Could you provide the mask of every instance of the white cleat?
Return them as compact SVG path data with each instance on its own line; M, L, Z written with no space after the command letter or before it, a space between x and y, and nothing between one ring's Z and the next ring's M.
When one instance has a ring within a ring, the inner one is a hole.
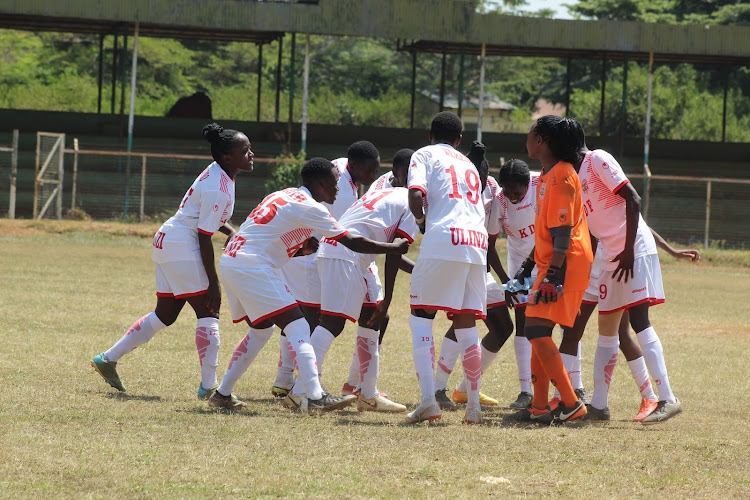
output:
M482 424L482 417L481 406L477 405L468 405L463 419L463 423L468 424Z
M291 410L295 412L301 412L308 413L308 399L304 396L295 396L290 393L288 393L284 399L282 405L286 408Z
M432 421L441 419L442 415L441 409L436 402L429 402L427 403L423 402L414 410L406 415L405 423L417 423L425 421Z
M359 395L357 401L357 410L361 412L366 411L370 411L392 413L400 413L406 411L406 406L392 401L381 395L376 393L375 397L370 399L365 398L362 394Z

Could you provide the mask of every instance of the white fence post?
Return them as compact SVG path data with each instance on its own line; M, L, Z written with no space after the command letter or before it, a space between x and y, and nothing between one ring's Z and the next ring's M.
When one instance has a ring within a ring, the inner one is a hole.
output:
M139 212L139 221L143 223L144 217L144 204L145 198L146 178L146 174L147 156L144 154L142 157L141 182Z
M12 139L11 166L10 183L9 206L8 216L11 220L15 218L17 187L17 169L18 153L19 131L18 129L14 129Z
M704 232L704 248L708 248L709 242L709 234L710 220L711 206L712 180L707 180L706 205L705 225Z

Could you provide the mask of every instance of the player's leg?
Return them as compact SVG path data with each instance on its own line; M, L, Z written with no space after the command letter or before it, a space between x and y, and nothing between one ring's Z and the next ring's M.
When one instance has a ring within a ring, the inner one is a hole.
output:
M608 405L608 397L610 385L616 363L619 356L619 342L618 331L622 313L621 309L605 313L599 312L598 319L598 326L599 334L595 353L593 374L594 382L594 390L587 420L604 422L611 420Z
M569 328L563 326L562 333L562 337L559 349L562 360L574 388L580 399L586 403L590 403L587 392L585 390L582 382L580 362L580 353L581 339L583 335L587 324L596 306L596 302L587 299L585 295L577 317L573 326Z
M671 418L682 412L681 402L673 394L669 380L661 342L648 317L649 303L644 303L629 309L631 325L636 332L637 339L643 351L644 358L649 372L657 387L659 400L657 408L641 422L647 425L662 422Z
M393 413L406 411L406 406L390 400L379 392L377 388L377 382L379 374L379 362L380 358L379 343L379 331L366 327L374 311L374 307L363 307L360 315L356 341L356 346L358 350L358 359L360 366L360 378L358 384L360 388L356 407L360 411L368 411L389 412Z
M658 405L658 400L653 390L643 353L639 345L635 342L630 334L630 317L627 311L622 316L619 328L619 333L620 349L625 357L636 385L638 388L642 398L641 405L638 413L633 420L640 422L654 411Z
M197 321L195 333L195 340L201 371L201 381L197 392L199 399L209 399L218 386L217 372L220 341L218 313L214 314L209 311L205 299L205 295L187 297L187 301L193 309L196 315Z
M514 309L516 333L514 340L514 349L517 367L518 378L520 387L520 392L516 400L509 405L510 408L522 409L527 408L531 405L533 397L531 383L531 366L532 348L530 342L526 339L524 330L525 326L525 313L526 307L517 305Z
M442 341L440 349L440 355L435 372L435 397L437 402L441 409L451 410L455 410L455 404L447 394L447 384L450 376L460 355L460 350L458 342L456 338L453 325L451 324Z

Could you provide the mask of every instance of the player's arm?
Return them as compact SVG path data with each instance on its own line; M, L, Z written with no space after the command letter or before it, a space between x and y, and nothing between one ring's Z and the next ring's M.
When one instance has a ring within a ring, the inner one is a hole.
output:
M649 228L655 240L657 246L663 249L673 257L680 259L689 259L693 262L700 260L700 254L698 250L691 249L685 250L676 250L659 235L656 231L651 228Z
M218 231L228 236L224 243L222 248L226 248L226 246L231 239L236 233L235 229L227 222L218 228Z
M409 208L421 232L424 233L425 229L425 214L423 209L424 205L424 191L420 189L412 188L409 191Z
M631 183L627 182L618 189L615 194L623 198L626 203L626 241L623 251L611 260L618 261L618 265L613 274L617 279L618 283L624 277L626 284L628 279L633 277L634 257L634 248L640 215L640 197L635 190Z
M365 237L346 232L341 237L337 238L337 241L356 253L377 254L395 254L399 255L404 254L408 251L409 243L407 239L403 238L395 238L392 243L383 243L371 240Z
M198 237L199 246L201 258L209 282L206 297L206 304L210 313L215 314L219 312L221 300L221 292L215 264L214 250L212 240L212 235L207 233L199 232Z
M497 235L488 237L488 253L487 255L488 263L498 276L502 283L506 283L510 279L503 267L499 256L497 252L496 245Z
M402 255L399 262L399 269L409 274L411 274L416 263L404 255Z

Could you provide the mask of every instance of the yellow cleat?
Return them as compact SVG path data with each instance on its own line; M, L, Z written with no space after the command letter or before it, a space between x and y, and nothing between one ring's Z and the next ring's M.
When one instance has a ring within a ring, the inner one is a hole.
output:
M453 402L460 404L466 404L468 401L468 394L465 392L460 392L456 388L453 393L451 398ZM480 391L480 406L499 406L499 401L495 399L488 396Z

